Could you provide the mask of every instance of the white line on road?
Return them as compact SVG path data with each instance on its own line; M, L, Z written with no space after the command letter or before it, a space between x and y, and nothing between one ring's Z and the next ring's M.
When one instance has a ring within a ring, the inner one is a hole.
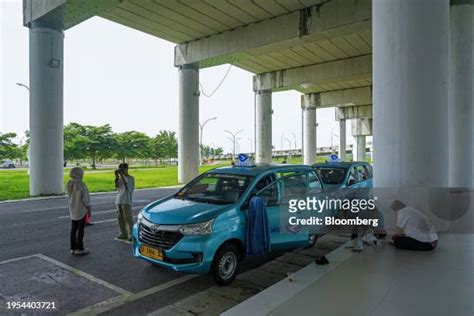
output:
M29 255L27 256L21 257L9 259L5 260L1 262L0 263L1 264L5 264L18 261L26 259L28 259L35 256L36 255Z
M69 314L67 315L97 315L104 312L127 303L129 303L150 295L154 294L190 280L199 276L200 275L185 275L181 277L168 282L145 290L131 295L123 295L89 306Z
M104 223L108 222L117 221L117 218L114 218L105 220L98 221L94 221L92 222L93 224ZM133 218L135 218L138 216L134 215Z
M97 283L123 295L130 295L133 293L124 289L105 281L98 278L85 272L49 257L42 254L37 254L33 256L35 256L56 265L64 269L83 277L95 283Z
M98 214L103 214L108 213L115 212L118 210L114 209L110 209L110 210L99 211L95 212L95 211L92 212L92 216ZM132 210L134 210L142 208L144 206L135 206L137 207L133 207ZM57 217L60 218L70 218L70 216L68 215L64 216Z

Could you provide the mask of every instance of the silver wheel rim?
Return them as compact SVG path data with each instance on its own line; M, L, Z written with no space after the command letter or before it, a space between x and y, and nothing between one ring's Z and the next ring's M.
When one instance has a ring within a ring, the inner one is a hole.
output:
M235 253L231 251L229 251L224 254L219 262L219 274L222 279L226 280L232 277L235 272L237 265L237 257Z

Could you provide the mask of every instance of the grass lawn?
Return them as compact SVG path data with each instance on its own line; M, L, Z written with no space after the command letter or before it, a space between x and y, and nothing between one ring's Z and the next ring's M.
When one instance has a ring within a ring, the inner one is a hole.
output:
M129 173L135 177L136 185L136 189L178 185L177 178L178 171L177 166L165 166L161 167L132 168ZM25 198L29 197L29 178L26 170L0 170L0 200L9 200ZM114 174L113 169L100 169L96 170L85 170L84 180L91 192L107 192L114 191ZM200 172L203 172L222 165L208 165L200 167ZM64 179L65 185L69 179L69 169L65 169Z

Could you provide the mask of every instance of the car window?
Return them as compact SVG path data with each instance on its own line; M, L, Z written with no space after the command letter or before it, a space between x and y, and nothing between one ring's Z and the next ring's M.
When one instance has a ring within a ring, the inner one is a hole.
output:
M206 173L187 185L175 195L176 198L212 204L231 204L237 202L250 184L253 177L230 174Z
M316 170L321 178L322 182L326 184L340 184L344 182L345 177L346 173L346 169L342 168L326 167L321 167L316 169Z
M349 172L349 173L347 181L347 185L351 185L359 182L359 175L357 169L356 171L356 167L352 167ZM352 184L351 183L352 181Z
M356 168L359 177L359 181L363 181L366 180L370 178L370 174L366 166L362 165L358 165Z
M306 172L283 172L277 173L277 177L281 179L280 183L281 191L281 204L288 204L290 199L302 199L306 198L307 194L306 180L307 174Z
M322 191L322 185L319 179L316 174L312 173L308 173L308 194L311 195L319 193Z
M278 192L279 186L278 182L275 182L275 175L268 175L260 179L257 183L252 191L250 198L255 194L258 193L257 196L262 197L265 201L267 206L273 206L278 205ZM261 191L264 187L266 190Z

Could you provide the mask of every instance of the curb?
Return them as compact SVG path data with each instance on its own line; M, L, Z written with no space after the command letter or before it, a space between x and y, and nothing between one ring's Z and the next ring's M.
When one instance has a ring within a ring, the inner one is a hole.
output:
M0 205L3 204L22 202L35 201L47 200L51 200L63 198L65 198L68 196L65 194L61 195L48 196L32 197L28 198L13 200L8 200L0 201ZM162 187L146 188L136 189L135 192L140 191L154 190L163 189L177 189L182 187L182 185L176 185L172 186L166 186ZM107 195L116 194L116 192L114 191L110 191L108 192L94 192L90 193L91 196L102 195Z

